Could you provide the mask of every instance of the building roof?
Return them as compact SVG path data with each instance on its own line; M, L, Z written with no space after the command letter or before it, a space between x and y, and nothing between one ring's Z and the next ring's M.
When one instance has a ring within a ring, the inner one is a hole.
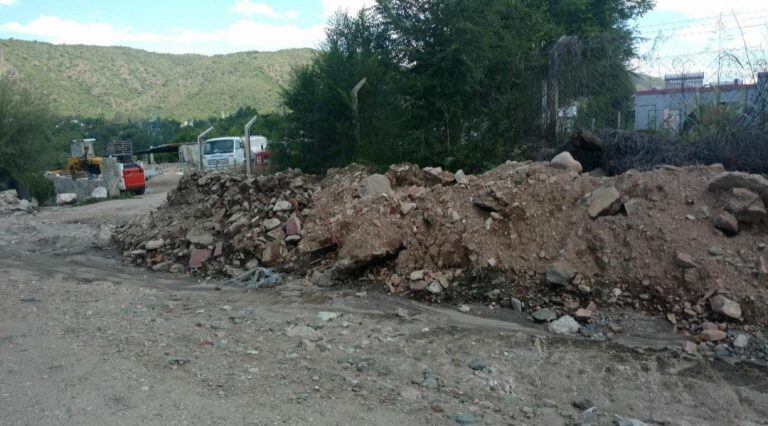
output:
M669 94L692 93L704 93L723 92L741 90L752 89L758 86L755 84L726 84L724 85L680 88L658 89L654 89L637 91L635 96L664 95Z

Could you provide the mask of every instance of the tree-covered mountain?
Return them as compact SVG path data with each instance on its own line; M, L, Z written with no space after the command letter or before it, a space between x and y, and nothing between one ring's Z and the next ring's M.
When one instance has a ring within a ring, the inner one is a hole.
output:
M665 87L665 82L664 78L651 76L646 74L640 73L632 73L631 76L633 82L635 86L638 91L645 90L656 89L660 89Z
M252 106L262 113L274 111L279 108L281 86L287 83L292 67L310 62L313 56L312 49L293 49L274 52L247 52L215 56L162 54L122 47L104 47L57 44L12 40L0 40L0 72L10 72L19 76L50 99L52 111L63 116L97 117L127 119L173 118L178 120L197 119L230 114L245 106Z

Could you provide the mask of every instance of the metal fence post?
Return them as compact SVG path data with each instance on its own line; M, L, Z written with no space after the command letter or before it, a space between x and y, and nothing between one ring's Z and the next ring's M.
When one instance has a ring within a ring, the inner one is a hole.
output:
M245 126L245 136L246 142L245 140L246 152L246 173L249 178L252 174L252 156L250 136L250 130L251 128L258 118L258 115L252 118Z
M200 170L205 170L204 163L204 157L203 138L212 131L215 129L211 126L197 137L198 148L199 152L199 164Z

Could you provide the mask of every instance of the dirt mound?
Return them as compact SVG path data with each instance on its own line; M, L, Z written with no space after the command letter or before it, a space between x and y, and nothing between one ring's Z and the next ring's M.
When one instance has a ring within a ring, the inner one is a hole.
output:
M230 174L191 174L169 197L169 204L139 226L125 228L122 244L127 259L158 269L191 269L207 275L234 275L259 263L306 276L317 285L328 285L363 274L391 290L433 300L482 299L504 306L518 307L523 303L531 312L546 307L587 321L597 307L628 307L663 314L685 332L696 333L740 322L766 324L768 269L765 258L766 215L765 201L768 185L760 176L724 173L722 167L666 167L650 172L630 172L611 178L590 176L540 163L508 163L478 177L407 164L392 166L386 175L372 175L363 167L355 166L329 172L323 180L293 172L250 179Z

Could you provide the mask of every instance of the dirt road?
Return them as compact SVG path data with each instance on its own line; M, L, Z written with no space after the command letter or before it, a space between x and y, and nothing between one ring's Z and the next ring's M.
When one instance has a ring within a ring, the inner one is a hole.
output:
M426 306L360 288L335 290L317 289L303 281L290 281L276 289L252 291L230 287L217 292L210 283L197 283L186 277L158 274L122 266L118 253L93 248L97 225L122 223L159 205L176 176L157 176L147 196L64 209L45 209L37 215L5 216L0 222L0 415L6 424L577 424L609 424L621 417L653 424L766 424L768 413L768 371L757 366L711 361L665 349L675 344L674 337L657 331L610 343L551 337L546 331L508 312L492 312L475 305L469 315L460 313L453 307Z

